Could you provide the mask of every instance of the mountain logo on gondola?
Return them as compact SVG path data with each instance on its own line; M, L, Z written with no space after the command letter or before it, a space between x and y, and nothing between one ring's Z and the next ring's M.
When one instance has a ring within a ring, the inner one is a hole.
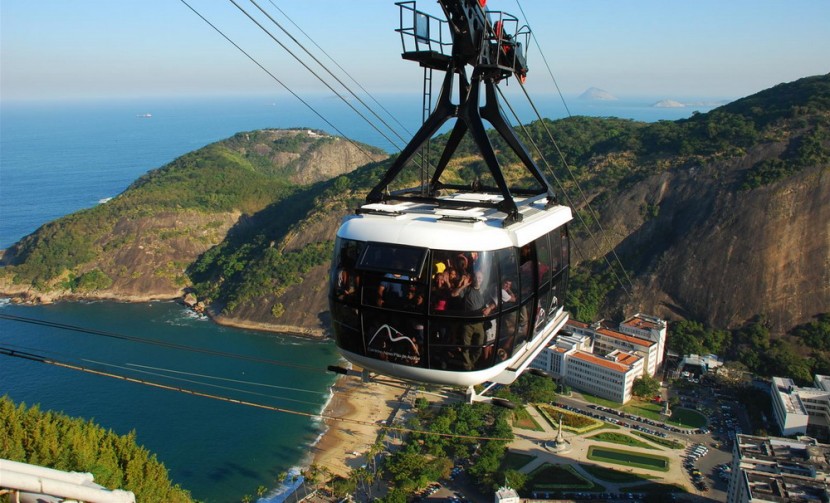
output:
M405 362L409 364L417 364L420 360L420 353L417 345L412 339L388 324L384 324L378 328L370 339L367 344L369 352L377 354L379 358L395 362Z

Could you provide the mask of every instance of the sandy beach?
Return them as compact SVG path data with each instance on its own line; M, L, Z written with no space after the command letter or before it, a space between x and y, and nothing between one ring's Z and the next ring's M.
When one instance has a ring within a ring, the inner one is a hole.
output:
M384 378L384 382L364 382L358 377L341 377L334 386L332 399L323 414L329 418L325 421L329 429L312 449L313 463L321 467L326 467L333 475L348 476L351 469L367 464L366 453L375 442L379 431L378 422L388 420L398 405L400 397L406 392L406 386L402 383ZM347 421L341 421L333 418L341 418Z

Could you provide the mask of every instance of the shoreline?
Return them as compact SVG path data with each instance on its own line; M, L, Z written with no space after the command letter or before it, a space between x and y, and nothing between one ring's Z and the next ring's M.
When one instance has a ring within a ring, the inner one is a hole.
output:
M207 309L202 312L196 311L185 303L183 294L170 296L164 295L123 295L119 296L109 295L94 295L60 294L52 295L34 292L29 289L21 289L16 291L0 291L0 298L7 298L11 303L23 305L48 305L60 302L112 302L130 304L136 304L156 302L174 302L180 304L183 309L206 316L215 324L226 327L289 335L319 340L329 338L329 332L323 328L315 328L265 323L237 318L226 317Z
M391 385L377 382L364 382L357 377L340 376L331 387L332 397L322 413L325 430L318 440L310 449L310 461L304 465L305 469L312 464L328 469L331 474L347 478L352 470L367 464L367 453L377 441L381 422L386 423L399 406L401 397L408 389L399 382Z

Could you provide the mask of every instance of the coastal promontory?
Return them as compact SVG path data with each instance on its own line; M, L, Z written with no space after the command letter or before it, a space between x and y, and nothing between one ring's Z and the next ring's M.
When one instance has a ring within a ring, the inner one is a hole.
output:
M571 293L565 303L576 318L589 320L642 310L667 318L696 320L710 327L734 329L753 319L763 319L767 329L779 335L830 310L830 89L830 76L822 75L783 84L684 120L647 123L611 118L576 117L528 124L526 129L552 168L558 193L579 213L571 229L573 238ZM188 297L192 303L201 302L216 321L266 330L321 334L327 329L327 274L335 231L342 217L355 209L389 163L387 153L314 130L265 130L242 133L188 154L141 177L122 194L101 205L50 222L5 251L0 272L0 292L33 302L70 298L111 298L129 300ZM447 173L487 175L472 143L464 140ZM508 148L492 137L507 177L520 176ZM612 271L606 258L617 255L626 269ZM432 142L439 153L446 136ZM415 168L408 180L418 180ZM552 131L556 145L546 135Z

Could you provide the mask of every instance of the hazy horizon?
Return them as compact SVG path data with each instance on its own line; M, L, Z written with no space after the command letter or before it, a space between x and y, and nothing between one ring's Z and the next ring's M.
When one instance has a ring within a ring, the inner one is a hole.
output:
M813 0L785 3L773 0L720 2L712 0L668 5L654 0L628 4L592 0L576 3L549 0L489 1L488 9L509 11L523 21L523 9L556 80L554 85L535 42L529 43L527 88L532 95L555 94L557 84L566 96L576 96L593 86L620 97L647 96L657 99L675 99L692 96L702 99L737 99L784 82L828 72L830 1ZM47 1L35 3L10 0L0 4L0 101L155 98L185 96L260 95L284 92L280 86L181 2L149 0L143 2ZM400 59L399 12L392 0L365 0L355 3L323 1L297 2L256 2L356 91L357 87L292 24L293 20L370 92L420 95L422 71L417 64ZM194 0L190 4L292 89L304 95L329 91L231 3ZM285 45L289 46L330 83L334 81L251 3L243 7ZM441 16L434 2L420 1L416 8ZM505 88L512 94L521 90L513 81ZM291 18L284 18L277 7Z

